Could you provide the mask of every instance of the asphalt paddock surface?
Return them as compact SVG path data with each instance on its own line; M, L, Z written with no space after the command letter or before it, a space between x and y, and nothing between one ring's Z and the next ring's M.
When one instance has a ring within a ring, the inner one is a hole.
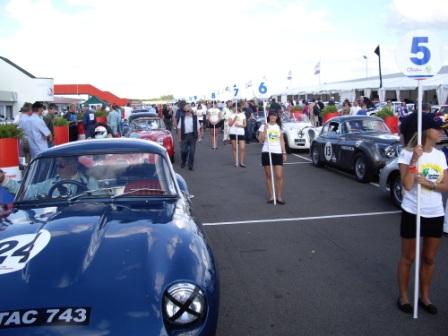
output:
M418 321L399 311L396 305L398 294L396 279L396 267L399 256L399 210L392 205L388 195L382 193L375 185L358 183L349 175L325 168L315 168L310 163L307 151L288 155L288 164L284 166L286 205L266 205L266 195L260 159L261 146L255 143L247 144L247 169L233 167L230 145L221 145L215 152L211 148L209 133L206 139L197 146L195 169L191 171L179 168L180 160L177 152L175 168L187 180L191 193L195 195L193 202L195 216L202 222L218 263L221 285L220 315L217 335L448 335L448 239L444 237L438 255L432 288L432 301L439 307L439 315L432 316L420 309ZM413 294L413 283L409 290Z

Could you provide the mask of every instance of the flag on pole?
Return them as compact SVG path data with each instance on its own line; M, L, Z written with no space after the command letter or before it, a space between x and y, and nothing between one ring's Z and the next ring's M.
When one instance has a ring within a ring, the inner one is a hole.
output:
M379 57L380 55L380 46L379 45L375 48L374 53L377 54Z
M320 74L320 61L315 65L314 70L314 75Z

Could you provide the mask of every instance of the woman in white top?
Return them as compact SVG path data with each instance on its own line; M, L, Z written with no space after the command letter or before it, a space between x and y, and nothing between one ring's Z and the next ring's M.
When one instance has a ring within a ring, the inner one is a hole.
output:
M232 151L234 162L236 162L236 149L238 145L239 153L239 158L238 162L240 167L246 168L246 165L244 164L245 156L245 138L246 116L239 105L237 113L233 113L229 118L228 123L230 127L229 132L229 137L231 141L232 147Z
M428 113L422 113L422 146L417 146L417 112L403 120L401 131L407 146L402 150L398 159L402 184L404 192L403 196L400 232L401 238L401 256L398 266L399 296L397 304L399 309L408 314L412 314L414 308L410 305L408 288L410 272L415 256L416 219L417 209L417 184L421 185L420 209L421 219L421 230L420 234L423 238L420 275L420 296L419 305L427 312L431 314L437 314L437 307L431 303L429 292L434 269L434 263L442 234L444 215L444 210L442 202L442 192L448 191L448 175L446 159L443 152L435 148L435 144L441 140L441 133L440 129L443 124L441 120L436 118L434 114Z
M268 123L260 126L259 131L258 139L260 143L263 143L262 154L262 165L264 169L266 186L268 193L268 199L267 203L274 203L273 197L272 182L270 165L269 152L270 150L275 178L275 182L276 200L278 204L284 205L285 203L283 195L284 185L283 172L283 164L287 159L285 148L284 135L283 128L282 130L280 117L276 111L269 111L268 118Z

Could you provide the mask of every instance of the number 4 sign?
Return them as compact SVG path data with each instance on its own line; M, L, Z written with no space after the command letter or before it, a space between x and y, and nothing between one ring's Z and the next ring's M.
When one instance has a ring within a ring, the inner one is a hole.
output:
M397 60L397 64L405 76L417 79L421 79L431 77L438 73L442 64L442 58L441 45L438 39L431 33L427 31L419 30L406 34L399 45L396 56Z

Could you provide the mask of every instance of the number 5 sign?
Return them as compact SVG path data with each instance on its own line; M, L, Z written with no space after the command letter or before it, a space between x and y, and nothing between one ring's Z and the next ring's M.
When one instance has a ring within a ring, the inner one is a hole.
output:
M432 77L438 73L442 64L442 58L441 45L438 39L429 32L418 30L405 35L398 47L396 56L397 60L397 64L405 76L418 79Z

